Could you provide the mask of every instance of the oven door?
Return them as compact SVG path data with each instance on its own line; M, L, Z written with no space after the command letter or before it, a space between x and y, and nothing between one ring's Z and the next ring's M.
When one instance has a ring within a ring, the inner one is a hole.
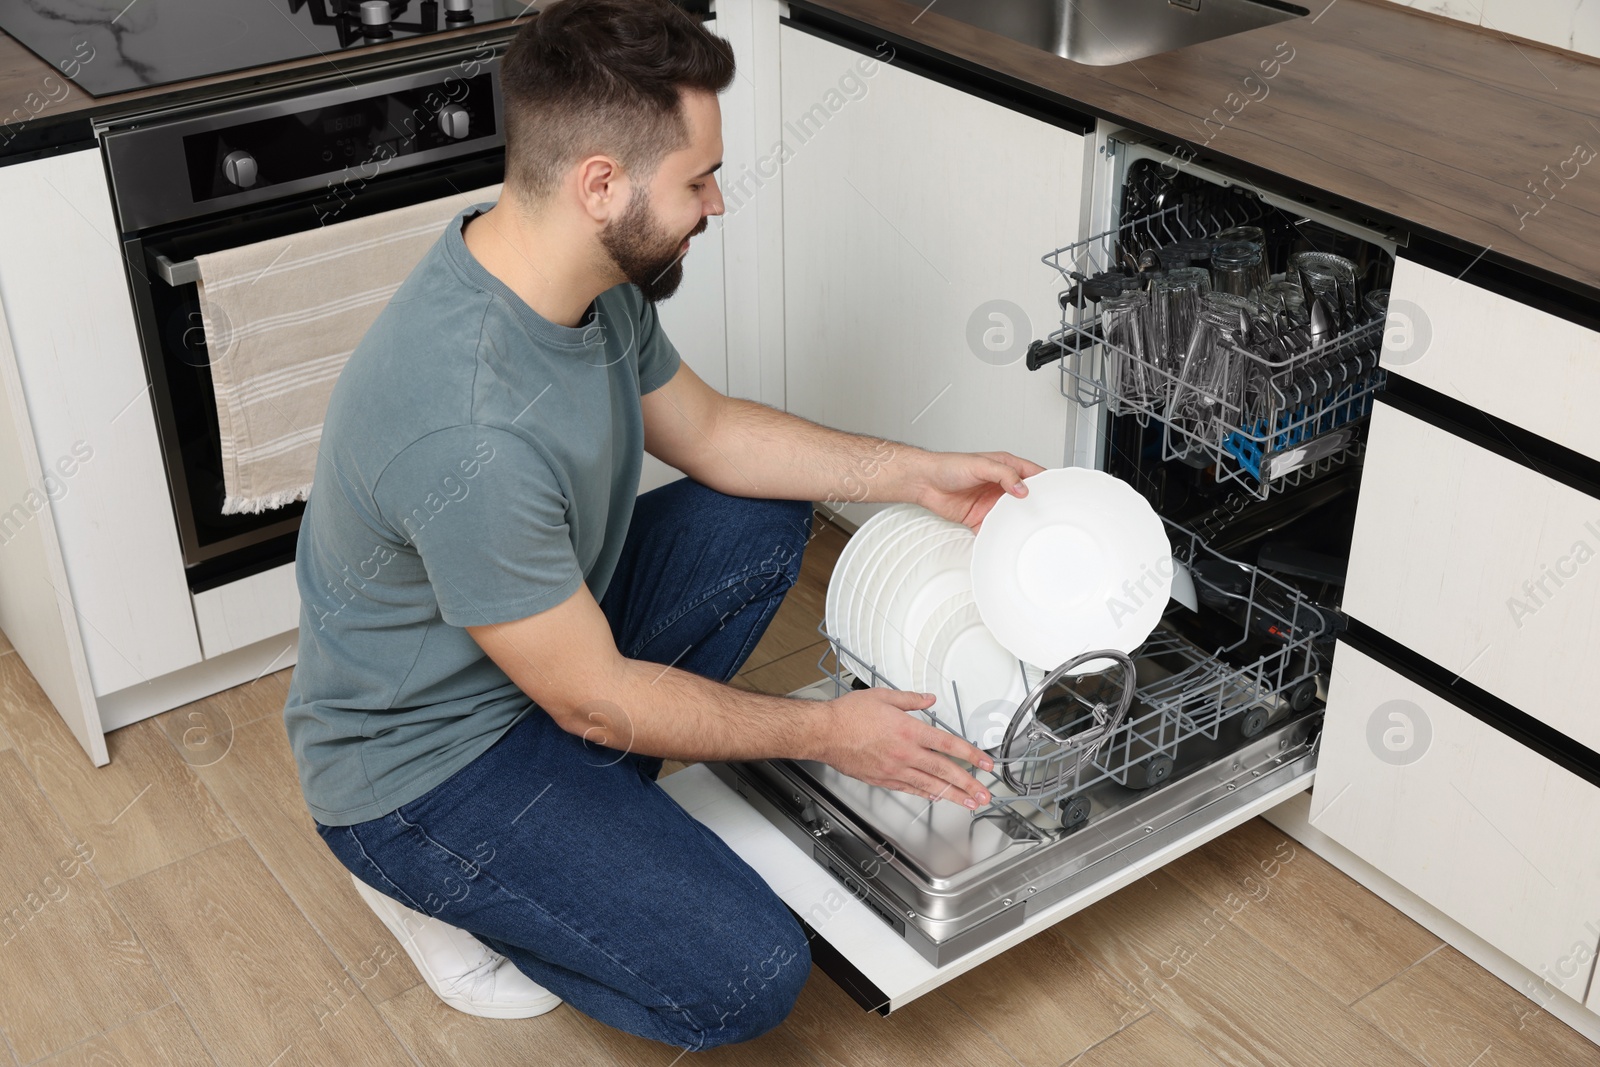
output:
M320 189L221 217L179 223L124 237L124 251L174 512L191 592L199 592L292 561L304 501L254 514L223 514L224 485L218 419L210 369L211 355L202 325L194 257L317 228L327 212L328 189ZM359 218L499 183L503 178L504 152L498 147L479 154L376 179L341 195L340 220Z

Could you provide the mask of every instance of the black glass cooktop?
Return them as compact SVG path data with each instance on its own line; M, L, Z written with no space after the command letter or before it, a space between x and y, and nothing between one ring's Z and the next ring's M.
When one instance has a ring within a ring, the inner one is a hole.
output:
M319 55L334 57L398 39L413 39L429 33L516 18L539 4L517 0L284 0L0 0L0 27L91 95L100 96Z

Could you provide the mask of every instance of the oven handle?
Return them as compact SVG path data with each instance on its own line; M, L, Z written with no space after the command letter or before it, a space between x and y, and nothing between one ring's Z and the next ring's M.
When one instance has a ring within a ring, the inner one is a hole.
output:
M200 279L200 271L196 260L190 259L174 262L164 255L156 253L153 257L155 270L158 276L172 287L198 283Z

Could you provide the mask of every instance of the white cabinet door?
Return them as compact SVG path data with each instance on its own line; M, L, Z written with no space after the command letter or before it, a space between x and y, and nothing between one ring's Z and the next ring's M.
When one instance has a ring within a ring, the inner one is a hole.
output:
M1353 648L1341 643L1336 650L1311 810L1313 825L1570 997L1583 1000L1600 934L1600 842L1593 830L1600 822L1600 788L1582 779Z
M1600 401L1600 333L1409 260L1397 260L1391 284L1390 318L1385 335L1382 365L1391 371L1595 459L1600 459L1600 420L1594 416Z
M98 151L85 150L0 168L0 292L41 463L59 490L51 506L95 693L103 696L200 662L201 652L137 334L103 162Z
M787 26L781 31L783 143L772 147L768 169L782 168L787 409L822 424L938 450L1006 450L1052 467L1065 464L1072 412L1054 377L1028 372L1022 359L1029 342L1059 326L1060 277L1040 256L1079 237L1084 137Z
M1372 415L1343 608L1355 618L1590 748L1600 748L1600 655L1600 500L1380 402Z

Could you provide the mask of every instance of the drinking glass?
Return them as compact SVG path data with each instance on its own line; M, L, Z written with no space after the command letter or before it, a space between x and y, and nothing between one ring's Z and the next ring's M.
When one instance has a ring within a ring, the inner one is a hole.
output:
M1113 410L1119 414L1135 410L1148 410L1153 400L1160 392L1151 363L1152 348L1148 334L1150 295L1143 291L1129 291L1101 299L1100 318L1105 353L1107 388L1114 401Z
M1152 380L1156 394L1152 399L1157 406L1163 406L1170 394L1204 297L1210 290L1210 273L1202 267L1181 267L1167 270L1165 276L1152 283L1150 291L1148 336L1151 348L1151 359L1157 368Z
M1268 280L1262 245L1255 242L1235 241L1215 245L1211 258L1211 266L1214 290L1247 297L1259 292Z

